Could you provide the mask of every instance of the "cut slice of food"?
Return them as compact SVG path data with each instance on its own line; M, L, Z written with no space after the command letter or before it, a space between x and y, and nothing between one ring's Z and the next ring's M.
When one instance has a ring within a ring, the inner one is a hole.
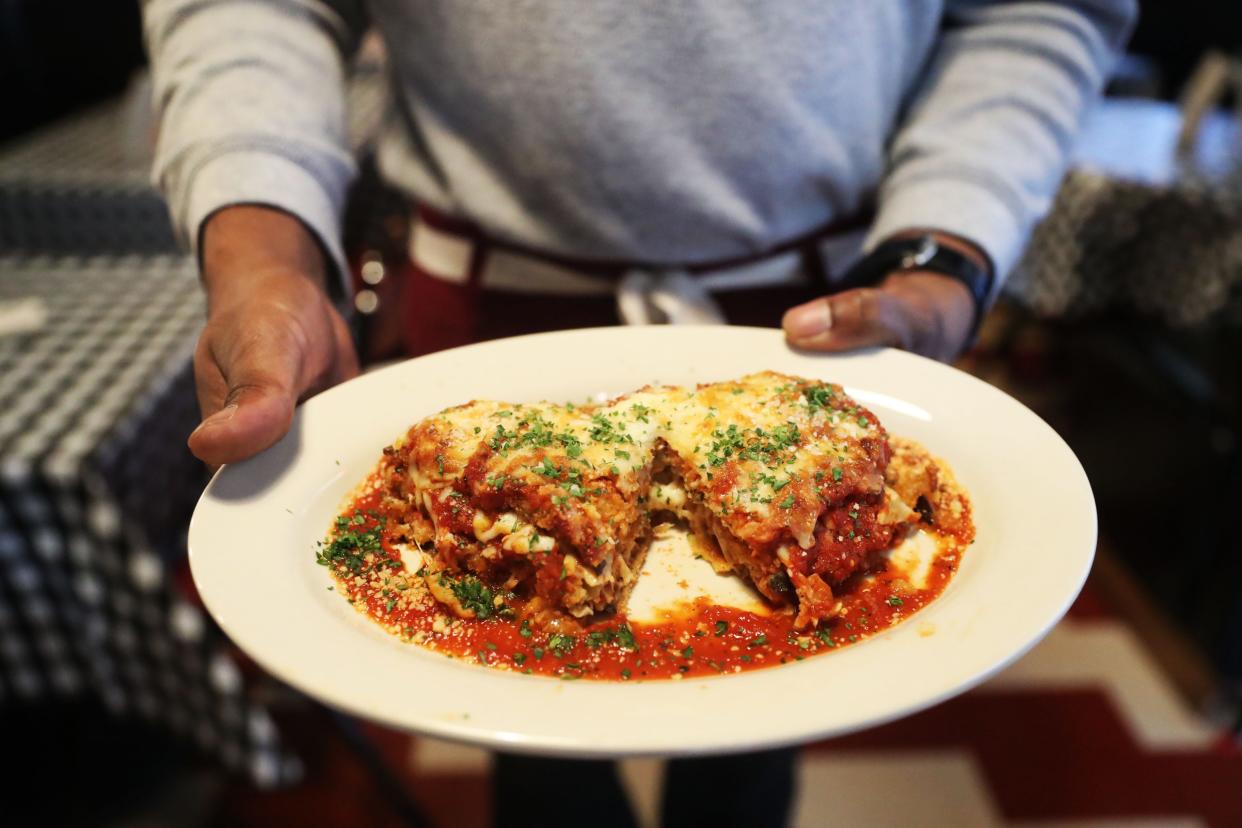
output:
M852 577L881 565L884 555L920 518L912 508L922 494L939 509L951 510L954 500L934 487L916 484L915 455L902 444L903 471L886 485L890 456L889 436L875 417L836 385L767 372L694 388L648 387L601 405L511 404L478 400L424 419L387 452L387 492L409 504L408 535L422 549L423 575L433 593L460 616L479 617L508 605L506 595L521 597L525 611L581 619L622 608L639 573L651 538L653 517L666 512L685 519L702 553L720 570L738 572L772 603L798 607L797 626L809 627L835 614L834 590Z

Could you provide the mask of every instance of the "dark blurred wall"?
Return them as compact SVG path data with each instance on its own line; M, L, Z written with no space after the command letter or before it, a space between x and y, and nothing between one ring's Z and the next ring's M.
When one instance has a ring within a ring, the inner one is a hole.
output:
M1140 18L1130 45L1130 51L1152 59L1160 66L1165 96L1175 96L1195 67L1204 51L1213 48L1236 54L1242 52L1242 0L1140 0Z
M122 90L136 67L144 62L138 0L0 0L0 141Z

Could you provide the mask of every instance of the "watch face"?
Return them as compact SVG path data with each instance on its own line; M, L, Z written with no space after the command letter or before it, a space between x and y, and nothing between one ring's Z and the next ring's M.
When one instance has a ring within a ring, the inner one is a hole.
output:
M918 247L907 253L903 258L900 266L904 269L911 269L924 266L934 257L939 250L939 246L933 236L925 235L920 238Z

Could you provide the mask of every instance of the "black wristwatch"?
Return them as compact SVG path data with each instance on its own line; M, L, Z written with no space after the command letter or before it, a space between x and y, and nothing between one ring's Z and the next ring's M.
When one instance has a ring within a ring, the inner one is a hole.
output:
M892 239L881 244L850 268L835 287L839 289L878 285L889 274L915 270L935 272L957 280L966 286L974 302L974 313L969 343L974 341L990 298L994 279L991 266L981 267L975 260L941 243L931 233L904 238Z

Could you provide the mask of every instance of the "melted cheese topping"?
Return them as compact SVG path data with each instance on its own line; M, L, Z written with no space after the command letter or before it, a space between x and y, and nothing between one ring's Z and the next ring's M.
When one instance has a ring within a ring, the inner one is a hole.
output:
M599 481L610 481L621 495L652 501L650 507L678 510L692 495L742 539L767 542L785 529L803 549L812 545L815 525L825 506L851 495L879 495L883 489L883 473L887 458L887 435L874 416L843 393L840 386L765 372L693 389L665 386L648 387L600 405L512 404L481 400L447 410L417 425L409 435L415 451L409 474L418 489L446 491L481 450L485 453L485 481L499 491L514 483L549 490L554 507L592 517L592 500L604 492ZM647 489L646 477L661 440L680 461L684 487ZM482 514L474 533L481 542L514 530Z

